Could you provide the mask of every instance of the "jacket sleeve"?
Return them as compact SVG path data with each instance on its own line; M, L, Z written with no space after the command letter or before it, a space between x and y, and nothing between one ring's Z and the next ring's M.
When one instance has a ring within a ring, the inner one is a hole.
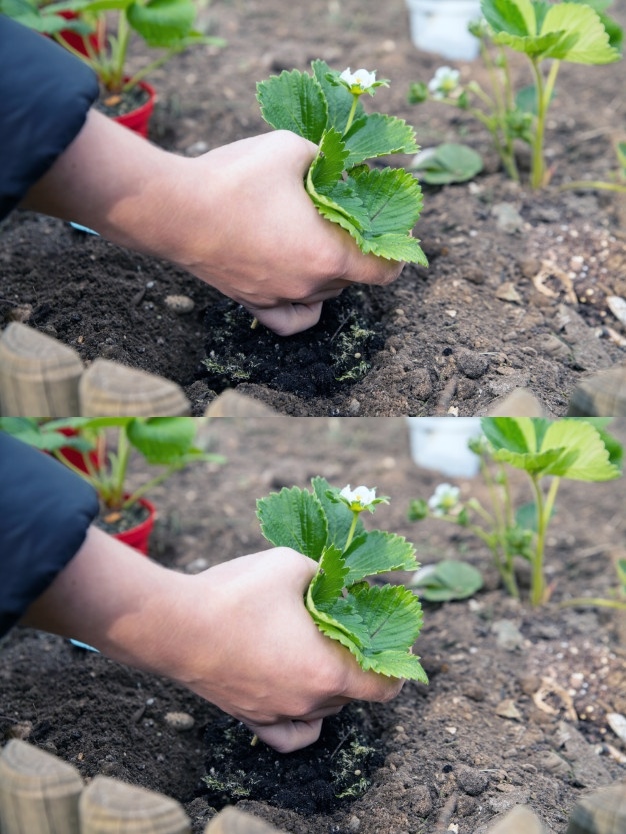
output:
M5 16L0 14L0 219L7 215L23 198L31 186L41 178L79 133L85 122L89 108L98 96L98 82L95 74L86 64L53 41Z
M85 481L48 455L0 431L0 636L8 631L20 618L29 606L51 583L78 551L84 542L89 525L98 513L99 506L95 490Z

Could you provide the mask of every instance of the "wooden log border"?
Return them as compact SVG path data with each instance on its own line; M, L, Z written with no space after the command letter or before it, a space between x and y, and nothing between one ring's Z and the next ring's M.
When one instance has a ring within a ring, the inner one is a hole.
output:
M0 752L0 834L137 834L190 834L191 821L177 801L160 793L135 786L113 778L98 775L85 784L74 766L23 740L14 738L10 740ZM623 834L626 830L626 781L584 793L579 799L570 816L567 834ZM203 834L287 834L258 818L229 805L207 822ZM519 815L535 816L527 806L516 806L507 817L487 830L493 833L531 830L527 825L521 827L512 825Z
M131 785L120 780L98 775L85 784L74 766L39 748L20 739L11 739L0 752L0 834L113 834L190 834L191 821L177 801L160 793ZM260 819L228 806L211 819L205 829L205 834L285 834Z
M170 380L108 360L100 358L85 366L77 352L67 345L20 322L11 322L0 335L0 416L10 417L21 416L52 418L79 416L178 416L190 414L191 404L180 387Z

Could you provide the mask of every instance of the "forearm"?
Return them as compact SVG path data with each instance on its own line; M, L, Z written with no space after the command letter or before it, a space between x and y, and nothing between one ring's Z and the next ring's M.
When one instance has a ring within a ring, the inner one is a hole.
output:
M181 621L179 615L172 616L173 607L178 613L178 600L186 597L185 586L190 577L166 569L137 553L92 525L83 546L47 589L30 607L22 619L21 624L80 640L97 648L111 659L149 671L173 676L185 637L180 630Z
M154 255L174 258L182 220L178 196L180 192L179 183L186 180L189 160L165 151L96 111L91 109L84 127L74 141L45 174L30 190L22 202L22 207L70 221L75 221L93 229L112 242Z

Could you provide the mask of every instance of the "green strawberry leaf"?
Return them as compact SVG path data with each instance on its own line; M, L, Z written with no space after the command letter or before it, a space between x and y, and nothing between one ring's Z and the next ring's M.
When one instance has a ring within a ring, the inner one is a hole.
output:
M495 460L501 461L539 476L555 476L587 481L609 480L620 476L621 447L613 441L608 441L605 434L591 422L583 419L567 418L555 421L530 418L485 418L480 422L485 435L495 450L493 456Z
M328 527L324 511L317 497L308 492L297 487L289 489L284 488L278 493L273 493L257 502L257 516L261 524L262 533L269 542L276 546L289 547L317 561L323 552L328 538Z
M134 2L129 5L126 12L128 21L132 28L139 33L150 47L161 48L170 48L178 46L181 40L191 34L197 14L196 8L192 0L149 0L145 3Z
M362 658L359 658L362 668L367 669L393 677L406 677L424 681L425 675L417 657L410 654L410 650L420 632L422 621L421 606L417 597L410 591L402 586L365 587L361 585L348 594L347 600L363 621L355 632L361 646Z
M510 35L522 38L537 35L535 12L531 0L481 0L481 11L487 22L496 33L504 32Z
M346 166L346 161L349 154L341 135L337 130L331 128L325 131L321 139L317 155L310 167L307 178L316 192L325 193L330 192L341 178Z
M294 70L290 72L284 71L278 76L273 76L257 85L257 97L263 117L268 124L276 129L289 130L317 144L320 142L328 121L328 105L322 89L317 80L306 73Z
M619 60L621 56L618 50L611 46L608 34L597 12L588 5L565 2L551 5L544 19L541 33L563 30L571 40L570 44L564 41L545 53L545 57L590 65L606 64Z
M327 102L328 114L326 125L327 129L334 128L342 135L345 129L352 106L353 97L344 85L333 84L328 77L339 74L331 71L329 66L323 60L315 60L311 64L314 76L321 88ZM356 121L364 115L363 105L359 102L356 108L354 119Z
M392 533L375 530L355 537L345 552L345 563L349 570L345 584L348 586L367 577L396 570L413 571L419 567L415 557L415 547L403 537Z
M197 430L197 425L194 418L188 417L170 418L166 417L154 417L152 418L134 418L127 424L126 431L129 441L146 459L150 464L159 465L171 465L178 462L182 456L193 451L193 444Z
M403 120L395 117L375 113L354 123L344 137L346 147L350 153L346 163L348 169L366 160L396 153L416 153L419 149L416 140L414 129Z
M545 474L590 482L611 480L621 476L620 467L611 461L610 454L600 433L594 426L584 420L571 418L554 421L549 427L543 439L542 447L564 446L577 454L570 460L562 460L548 469Z

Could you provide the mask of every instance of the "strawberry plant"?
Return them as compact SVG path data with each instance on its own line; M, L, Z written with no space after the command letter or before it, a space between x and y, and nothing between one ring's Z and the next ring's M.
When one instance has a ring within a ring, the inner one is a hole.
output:
M370 585L365 578L398 570L413 571L417 569L414 547L401 536L380 530L366 531L360 518L362 511L374 512L376 505L389 502L365 487L332 489L324 478L317 477L312 480L312 489L286 488L257 501L257 513L264 537L273 545L292 548L317 561L318 569L306 592L305 605L321 632L349 649L363 669L392 677L418 680L427 684L427 678L418 658L410 651L422 626L422 614L418 596L402 585Z
M365 93L373 96L377 87L388 86L387 80L376 80L375 74L365 70L332 72L324 61L312 61L312 73L285 71L257 85L257 96L264 120L273 128L289 130L317 144L318 152L308 171L305 182L306 189L321 215L348 231L364 253L370 253L390 260L413 262L427 266L427 260L417 240L410 234L421 213L422 196L419 184L412 174L401 168L369 168L366 161L397 153L415 153L418 149L413 128L398 118L378 113L366 114L360 100Z

